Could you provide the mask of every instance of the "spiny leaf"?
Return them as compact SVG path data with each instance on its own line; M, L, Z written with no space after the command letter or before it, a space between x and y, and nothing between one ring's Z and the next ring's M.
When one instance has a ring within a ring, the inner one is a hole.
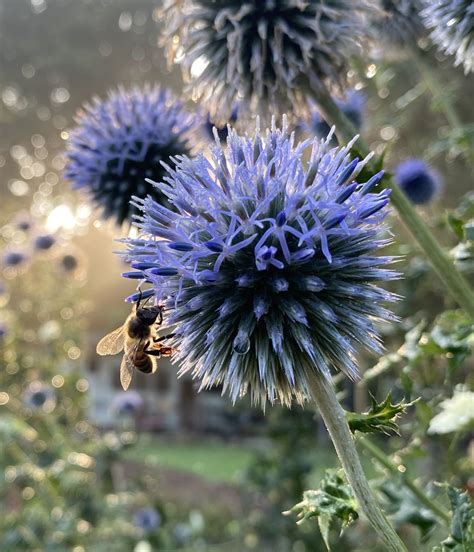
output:
M363 413L347 412L346 415L349 426L352 432L359 431L365 433L372 433L379 432L388 433L392 431L398 434L399 428L396 422L397 418L407 410L414 402L405 403L405 399L398 403L393 404L390 392L385 399L379 404L374 397L371 397L372 405L370 411Z
M392 479L386 480L381 484L380 489L385 496L388 502L386 509L390 516L391 521L397 526L401 526L408 523L418 527L421 533L421 537L423 542L428 539L433 529L437 524L439 520L431 511L427 509L409 489L403 485L400 478L404 476L401 475Z
M450 534L440 545L433 548L433 552L474 552L474 506L469 496L468 492L451 486L446 484L445 486L450 501L453 514L451 522Z
M288 511L283 515L297 514L299 524L310 518L317 517L321 533L328 550L330 550L330 532L335 531L340 535L341 531L358 518L357 505L355 498L350 487L345 481L338 470L327 470L324 477L321 482L319 490L308 490L303 493L303 500Z

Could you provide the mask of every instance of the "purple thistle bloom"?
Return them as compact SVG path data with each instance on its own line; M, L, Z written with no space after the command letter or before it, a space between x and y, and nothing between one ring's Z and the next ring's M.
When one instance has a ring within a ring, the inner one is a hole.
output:
M159 513L153 508L142 508L135 513L134 518L134 522L137 528L145 533L149 533L153 532L157 528L158 528L161 522L161 517Z
M214 138L214 129L215 127L219 138L221 142L225 142L227 138L228 134L228 128L227 124L215 124L211 117L209 113L205 125L207 132L212 141ZM237 121L238 113L238 108L234 108L232 111L228 120L228 124L233 125Z
M423 0L425 7L421 13L425 26L432 31L430 36L435 44L448 55L455 55L455 66L463 64L466 75L474 70L474 2L471 0Z
M408 159L396 166L394 179L396 183L405 193L412 202L417 205L423 205L429 203L440 191L442 187L442 179L440 174L429 166L423 161L419 159Z
M78 267L79 263L77 257L71 254L64 254L60 260L60 264L63 269L67 272L73 272Z
M177 99L168 91L156 86L142 89L134 88L127 90L122 88L109 92L107 100L102 101L97 98L90 104L86 105L76 119L77 127L71 134L67 155L68 159L65 176L73 182L75 188L86 189L91 195L93 200L103 211L104 218L113 218L120 224L127 220L132 222L135 209L129 204L132 196L144 198L150 195L158 202L166 202L166 198L148 179L161 180L165 173L162 163L174 166L174 157L185 154L189 155L191 151L190 139L193 131L198 129L198 119L185 111L183 103Z
M210 157L181 158L160 187L176 210L159 205L151 198L135 201L144 213L139 223L141 237L124 240L128 245L127 259L146 282L151 282L156 301L167 306L167 323L176 327L174 337L168 341L176 350L175 357L181 364L180 373L190 372L201 381L201 389L221 384L234 401L249 390L253 400L261 404L278 399L286 404L308 399L310 374L320 373L329 378L331 368L344 371L352 380L358 377L355 355L357 344L379 352L381 347L374 321L394 319L381 302L394 299L393 295L375 285L375 280L390 280L397 275L384 267L393 259L374 254L389 242L383 234L389 190L374 193L373 189L383 175L379 172L367 184L356 179L365 162L350 159L352 143L337 149L315 139L295 144L293 135L288 136L286 120L281 130L274 127L264 135L257 129L255 137L239 136L231 129L226 150L218 143L210 147ZM176 247L176 243L187 244L188 248Z
M397 50L415 47L418 41L426 32L421 19L420 14L422 0L381 0L381 13L377 17L373 19L372 23L377 35L380 46L391 54L398 54Z
M135 414L140 411L143 406L143 400L140 394L134 391L128 391L126 392L120 392L115 396L111 406L112 411L120 415L128 415Z
M33 220L30 214L26 211L20 211L14 218L15 227L24 232L28 232L32 228L33 224Z
M275 114L291 111L306 111L307 101L323 84L341 89L345 86L349 57L362 51L362 44L368 33L364 15L373 11L373 4L367 0L275 0L166 0L164 10L167 15L163 45L167 47L169 60L175 60L178 49L180 50L179 62L191 87L194 97L204 101L213 115L227 119L234 103L239 101L251 113L256 111Z
M3 265L9 267L16 267L22 264L27 261L27 256L24 252L17 250L10 250L5 253L3 257Z
M336 98L335 102L348 119L352 122L356 130L360 130L363 124L364 118L364 114L366 103L366 95L361 91L353 89L347 92L345 98ZM326 138L329 133L331 128L317 110L317 106L313 106L310 122L302 126L307 132L311 133L320 138Z
M41 235L36 237L34 241L34 248L37 250L45 251L51 249L56 242L56 240L53 235L48 234L44 234L46 235Z
M33 382L24 393L23 397L24 405L33 410L45 409L51 411L54 407L56 403L56 396L54 390L50 387L39 382Z

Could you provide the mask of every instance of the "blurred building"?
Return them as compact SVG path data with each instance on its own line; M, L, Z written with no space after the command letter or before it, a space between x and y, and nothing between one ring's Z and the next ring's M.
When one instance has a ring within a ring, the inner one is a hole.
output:
M145 406L135 420L139 429L152 432L181 431L205 432L227 437L248 429L246 422L250 419L247 413L233 407L228 397L222 397L220 388L198 392L198 386L189 375L177 378L178 368L167 359L160 359L158 371L151 376L135 371L130 388L140 393ZM96 341L91 341L85 368L87 378L90 384L89 415L95 424L105 428L114 426L119 422L111 406L117 394L123 392L118 376L122 355L100 357L95 352L95 344L99 339L99 335Z

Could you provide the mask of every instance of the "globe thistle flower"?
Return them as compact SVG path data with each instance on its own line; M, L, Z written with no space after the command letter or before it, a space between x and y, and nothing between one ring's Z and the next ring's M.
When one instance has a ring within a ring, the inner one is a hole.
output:
M161 522L161 517L159 513L153 508L142 508L135 513L134 518L134 523L136 527L140 530L145 533L149 533L153 532L157 528L158 528Z
M419 159L407 159L398 165L395 169L394 179L396 183L405 193L412 202L417 205L423 205L429 203L440 191L442 187L442 180L440 174L429 166L423 161Z
M86 105L76 118L77 128L72 131L68 146L66 171L65 176L72 181L75 188L88 190L95 204L103 209L104 218L114 218L119 225L127 220L132 222L135 209L129 204L132 196L145 197L149 194L159 202L167 200L147 179L152 177L159 182L164 174L162 161L172 165L172 156L190 154L192 130L198 129L197 119L185 111L183 104L168 91L157 86L142 89L134 88L127 90L122 88L109 92L108 98L103 101L97 98L90 104Z
M143 406L143 400L140 394L134 391L129 391L125 392L121 392L116 395L112 403L111 408L112 411L120 415L131 415L135 414L141 410Z
M9 250L4 254L3 259L3 265L6 267L17 267L23 264L27 261L27 254L19 250Z
M9 329L7 325L5 323L1 322L0 323L0 343L7 337L9 333Z
M151 198L135 201L143 213L138 225L142 233L138 238L125 240L129 249L126 257L136 271L124 273L126 277L142 279L152 284L152 288L143 292L143 297L154 295L158 303L166 306L167 324L175 326L175 336L168 341L176 350L175 359L181 363L181 374L190 372L201 381L201 389L221 385L234 401L249 390L254 403L278 400L286 404L307 399L310 379L314 373L329 377L331 367L341 370L351 378L357 378L356 343L380 352L380 343L373 321L391 319L391 314L379 302L393 299L391 294L375 286L374 281L391 279L395 275L384 267L392 258L373 255L388 242L381 234L390 191L372 192L383 173L379 173L365 183L355 180L366 161L350 160L351 143L339 149L329 149L330 135L324 143L312 138L296 145L284 122L282 130L273 127L265 136L257 130L254 137L240 137L231 129L226 150L218 143L210 147L210 160L201 155L193 161L183 156L159 186L175 210L158 204ZM305 154L311 155L308 164L302 160ZM127 299L136 302L139 293Z
M35 238L34 243L34 249L38 251L45 251L51 249L56 242L56 241L55 237L49 234L43 234L45 235L40 235Z
M448 55L455 55L455 66L463 64L466 75L474 70L474 3L470 0L424 0L425 8L421 13L425 26L432 31L430 36L435 44Z
M76 257L74 255L70 254L66 254L61 257L60 262L61 267L67 272L71 272L75 270L78 266L78 261Z
M372 2L367 0L261 0L257 3L253 0L167 0L165 4L166 24L163 44L167 47L169 60L179 60L186 77L190 82L194 97L202 100L209 105L212 114L227 119L233 104L238 100L251 111L279 113L306 107L306 99L324 86L344 87L348 68L348 58L362 50L362 42L367 33L365 15L372 10Z
M208 135L211 140L214 140L214 129L216 129L217 135L221 142L225 142L227 138L228 134L228 128L227 124L215 124L212 119L210 114L208 114L205 126ZM227 122L229 124L233 125L237 120L238 112L238 108L234 107Z
M56 404L56 396L54 390L50 387L37 381L30 384L23 396L23 400L26 407L32 410L39 410L41 409L47 412L51 412L54 408Z
M30 214L26 211L20 211L15 216L13 221L16 228L24 232L28 232L33 226L33 220Z
M344 114L353 124L356 130L360 130L363 124L366 101L366 97L363 92L352 89L347 92L345 98L336 98L335 102ZM329 133L331 127L322 117L318 111L316 105L313 105L310 122L302 126L306 131L320 138L325 138Z
M398 53L402 50L416 46L417 42L426 32L420 15L420 11L422 7L421 0L381 0L381 12L374 18L372 22L375 32L379 39L379 44L387 51L391 54Z

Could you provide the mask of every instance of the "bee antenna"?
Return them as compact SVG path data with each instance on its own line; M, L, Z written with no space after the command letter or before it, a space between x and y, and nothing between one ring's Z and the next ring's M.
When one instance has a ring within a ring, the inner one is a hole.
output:
M141 300L142 302L142 297L143 293L142 292L141 287L138 288L139 292L139 296L136 305L136 310L138 310L140 306Z

